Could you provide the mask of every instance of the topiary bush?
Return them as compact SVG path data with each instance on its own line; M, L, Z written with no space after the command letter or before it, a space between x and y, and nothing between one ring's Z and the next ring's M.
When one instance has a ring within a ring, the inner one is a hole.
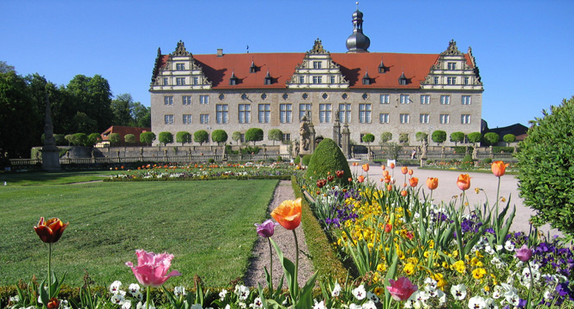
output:
M560 106L551 106L549 114L545 109L543 113L544 117L535 119L524 141L520 143L521 151L517 153L519 176L519 189L526 205L538 211L532 218L533 225L538 226L548 223L565 234L571 241L574 236L574 180L574 131L572 127L574 120L574 97L568 100L564 100Z
M333 140L328 138L326 138L319 143L311 159L305 176L310 179L314 179L327 178L328 174L335 176L335 172L340 170L345 171L341 178L335 177L333 181L344 185L348 184L348 178L352 176L347 160L341 150Z
M308 154L307 154L303 156L301 160L301 164L305 166L308 166L311 160L312 155Z

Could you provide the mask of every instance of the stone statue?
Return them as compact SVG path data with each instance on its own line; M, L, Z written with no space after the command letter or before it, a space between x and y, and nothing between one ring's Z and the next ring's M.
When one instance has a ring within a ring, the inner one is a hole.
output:
M428 144L427 140L425 138L423 141L423 144L421 148L421 159L425 159L427 158Z
M293 144L293 149L292 154L294 158L298 157L299 155L300 150L300 146L298 141L295 141Z
M300 137L300 144L301 150L306 151L308 151L310 146L310 135L309 122L306 115L304 116L303 116L299 131Z

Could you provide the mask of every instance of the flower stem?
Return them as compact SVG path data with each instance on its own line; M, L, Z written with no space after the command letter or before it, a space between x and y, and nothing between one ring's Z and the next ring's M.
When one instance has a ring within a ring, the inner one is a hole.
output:
M273 294L273 258L272 254L273 254L271 241L269 237L268 239L267 237L269 246L270 254L270 276L269 289L271 294Z
M496 197L495 208L495 215L494 222L496 222L495 226L494 226L497 239L498 238L500 238L499 231L498 217L499 213L499 197L500 187L501 177L498 177L498 181Z
M151 295L150 291L151 287L149 286L147 286L146 289L146 309L149 309L150 305L150 293Z
M52 276L51 275L51 265L52 247L52 243L48 243L49 248L48 261L48 282L47 280L48 288L48 299L50 299L52 298L51 291L51 285L52 285L51 281Z
M295 266L294 280L296 283L298 279L297 274L298 276L299 255L299 249L297 237L295 230L296 229L292 229L294 237L296 253Z

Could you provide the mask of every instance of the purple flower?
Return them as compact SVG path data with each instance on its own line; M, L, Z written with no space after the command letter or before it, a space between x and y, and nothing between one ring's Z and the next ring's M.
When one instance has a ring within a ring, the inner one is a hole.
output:
M273 220L268 219L261 224L255 224L258 235L262 237L268 238L274 235L274 227L278 224L271 221Z
M516 256L519 260L523 262L527 262L532 256L532 250L530 249L525 245L523 245L520 249L516 250Z

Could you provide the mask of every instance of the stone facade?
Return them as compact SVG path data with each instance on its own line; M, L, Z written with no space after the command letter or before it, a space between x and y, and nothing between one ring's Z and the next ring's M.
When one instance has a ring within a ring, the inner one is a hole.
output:
M465 133L480 132L483 87L475 61L470 48L466 54L459 51L454 41L449 42L447 49L439 54L404 54L361 52L331 53L324 49L320 40L316 40L311 50L305 53L287 53L225 54L220 50L214 55L193 55L185 49L184 43L180 41L172 54L164 55L158 50L150 88L151 95L152 131L157 135L165 130L175 135L180 131L194 132L198 130L211 131L221 129L227 131L229 143L233 132L245 133L249 128L261 128L265 133L264 144L272 144L266 137L269 130L279 128L284 134L285 140L298 141L300 122L304 115L310 118L316 136L333 138L334 126L348 124L351 142L360 143L362 134L373 133L377 144L383 132L392 132L392 142L398 142L400 134L408 134L411 145L416 144L415 136L416 132L426 132L430 136L434 130L444 130L449 134L458 131Z

